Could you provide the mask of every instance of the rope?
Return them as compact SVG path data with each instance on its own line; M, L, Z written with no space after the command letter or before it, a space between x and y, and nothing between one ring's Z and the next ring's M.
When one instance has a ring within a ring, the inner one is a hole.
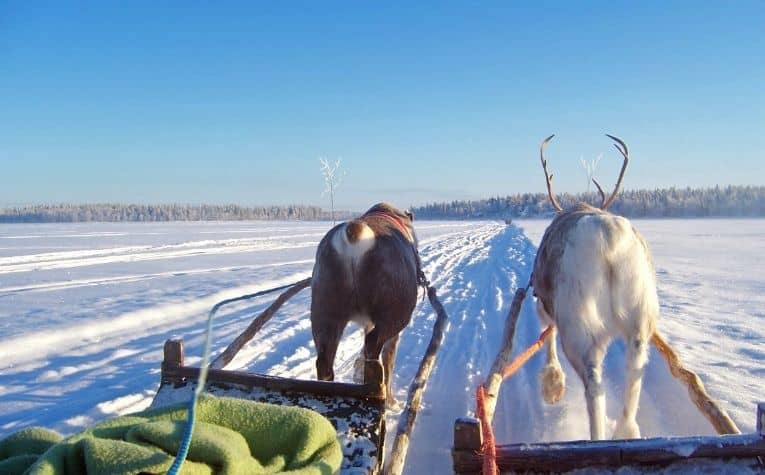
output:
M235 302L249 299L264 295L288 288L298 284L294 283L237 297L224 300L215 304L211 309L208 315L202 361L200 367L200 371L196 388L189 403L188 415L184 432L178 452L173 463L167 473L169 475L177 475L188 454L196 418L196 414L195 409L197 400L203 391L209 368L209 359L211 347L212 333L212 325L215 314L219 309L225 305Z

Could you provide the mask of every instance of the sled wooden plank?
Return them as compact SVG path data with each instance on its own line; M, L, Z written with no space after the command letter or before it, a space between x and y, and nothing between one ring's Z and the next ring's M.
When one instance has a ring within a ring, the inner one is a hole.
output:
M498 445L496 449L497 463L501 471L522 471L557 472L590 467L607 466L616 467L630 465L667 465L694 459L752 459L752 466L757 464L756 457L765 456L765 438L756 433L752 434L696 437L661 438L605 441L578 441L558 443L545 443ZM476 450L460 450L456 448L453 452L454 472L459 473L477 473L481 471L482 455Z
M359 384L291 379L236 371L209 369L207 379L208 383L236 384L248 387L256 387L275 391L308 393L327 396L337 396L384 400L385 396L378 393L376 384ZM163 378L169 381L198 380L199 368L189 367L168 368L163 371Z
M374 375L377 380L362 384L293 379L236 371L209 369L207 379L211 383L235 384L277 391L290 392L303 392L320 395L375 399L384 400L385 396L382 380L382 369L377 362L366 362L371 367L365 370L365 375L369 380L369 375ZM168 340L164 347L165 356L162 366L162 380L173 384L186 379L197 381L199 374L199 368L183 366L183 340Z

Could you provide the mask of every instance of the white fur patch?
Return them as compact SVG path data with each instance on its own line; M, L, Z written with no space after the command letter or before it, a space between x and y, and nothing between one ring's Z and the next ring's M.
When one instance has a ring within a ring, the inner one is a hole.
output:
M332 244L335 250L341 255L350 259L356 259L362 256L375 245L375 235L372 229L364 223L362 223L363 226L358 239L354 244L348 240L346 232L347 224L345 224L333 235Z
M364 313L360 313L351 315L350 320L357 324L363 328L368 326L372 326L372 322L371 318L368 314Z
M352 269L365 254L374 247L376 240L374 232L368 225L362 222L363 226L357 241L353 244L348 240L346 232L347 224L343 225L332 237L332 245L344 262L346 268L350 275Z

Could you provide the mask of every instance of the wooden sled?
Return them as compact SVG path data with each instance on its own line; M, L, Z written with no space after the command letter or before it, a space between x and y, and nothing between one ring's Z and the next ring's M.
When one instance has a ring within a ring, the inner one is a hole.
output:
M342 473L375 474L380 472L383 461L383 445L385 437L385 389L383 383L383 368L379 361L366 361L364 371L364 380L362 384L293 379L224 369L242 347L255 336L285 302L303 289L310 286L310 277L291 285L226 300L215 305L211 311L211 315L224 304L268 293L286 288L284 292L251 323L211 364L208 371L204 390L210 394L311 409L325 416L335 426L343 452ZM184 366L184 352L182 340L167 340L164 346L164 357L161 368L161 383L151 406L155 407L177 402L189 401L199 380L200 368Z
M253 337L288 299L309 286L311 278L307 278L290 286L267 308L212 362L208 370L205 391L213 395L239 398L282 405L297 406L311 409L325 416L334 426L343 451L341 473L374 474L383 472L386 392L383 381L383 368L379 361L369 359L365 362L363 383L359 384L284 378L260 374L226 370L224 368L241 348ZM403 470L410 439L424 390L443 337L448 317L437 297L435 288L428 285L426 294L438 316L434 324L432 337L411 386L406 404L394 440L389 463L385 470L386 475L400 475ZM184 366L184 353L182 340L169 340L165 342L160 386L151 405L155 407L190 400L199 380L200 368ZM223 304L270 292L279 288L222 301L212 308L211 315Z
M368 361L365 368L364 383L360 384L292 379L259 374L210 368L205 385L205 391L216 396L225 396L283 405L297 406L311 409L325 416L335 426L344 456L341 471L345 473L377 473L381 470L385 427L384 415L385 407L385 393L382 380L382 365L376 361ZM189 400L197 384L200 369L196 367L184 366L183 340L167 340L164 346L164 357L161 369L161 383L153 402L153 407Z

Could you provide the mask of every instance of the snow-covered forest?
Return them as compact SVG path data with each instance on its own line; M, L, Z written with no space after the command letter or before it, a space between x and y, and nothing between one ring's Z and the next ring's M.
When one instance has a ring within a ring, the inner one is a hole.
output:
M0 209L0 223L39 222L155 222L180 221L294 220L311 221L332 220L332 213L317 206L293 205L250 207L232 204L221 205L161 204L48 204L11 207ZM609 209L614 212L629 217L765 217L765 186L726 186L725 187L645 190L624 191ZM431 203L411 208L418 219L443 219L518 218L551 217L552 211L546 193L524 193L479 200ZM559 199L565 208L579 202L599 203L599 197L594 193L569 194L561 193ZM364 210L335 210L335 219L345 219Z
M259 207L249 207L232 204L219 205L163 204L152 205L144 204L100 204L50 204L23 206L0 209L0 223L88 222L155 222L178 221L213 221L276 220L322 220L330 218L330 213L316 206L294 205Z
M629 217L765 217L765 186L718 186L713 188L670 188L666 189L621 191L617 200L608 208L613 213ZM545 217L552 216L553 211L546 193L525 193L479 200L434 203L414 208L415 215L420 219L439 219ZM600 204L600 198L595 192L576 194L560 193L557 198L565 209L579 202Z

